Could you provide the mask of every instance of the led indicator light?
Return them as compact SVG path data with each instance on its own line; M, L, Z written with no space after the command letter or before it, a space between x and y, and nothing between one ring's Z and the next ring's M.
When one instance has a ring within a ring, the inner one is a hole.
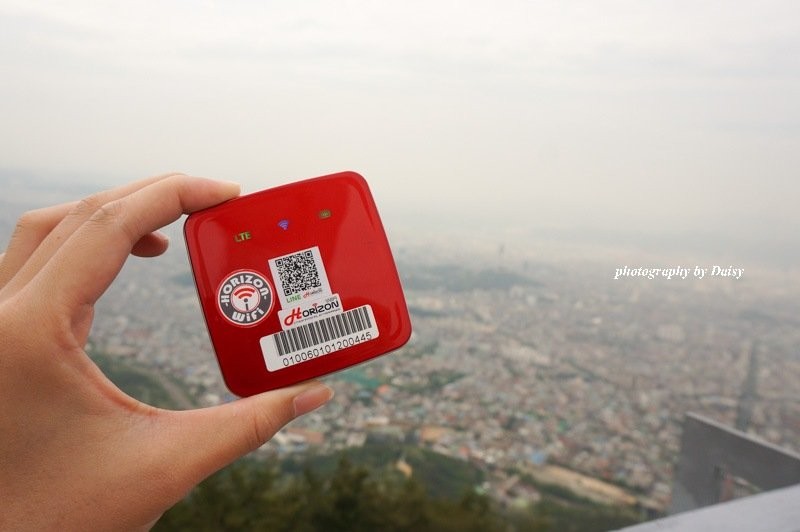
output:
M278 222L278 226L285 231L287 230L289 225L289 221L287 219L283 219Z
M319 212L319 218L321 219L325 219L330 218L332 214L330 210L328 209L324 209Z

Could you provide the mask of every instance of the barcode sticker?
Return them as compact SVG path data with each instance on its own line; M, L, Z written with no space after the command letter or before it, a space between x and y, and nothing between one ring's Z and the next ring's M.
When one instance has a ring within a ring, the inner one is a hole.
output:
M276 371L378 338L379 333L371 306L366 305L345 312L302 324L261 338L260 343L266 365L269 371Z

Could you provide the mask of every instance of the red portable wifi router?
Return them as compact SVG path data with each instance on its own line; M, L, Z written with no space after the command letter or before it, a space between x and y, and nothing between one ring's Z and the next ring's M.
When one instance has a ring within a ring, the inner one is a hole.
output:
M411 325L399 277L375 203L364 178L352 171L310 179L247 195L190 215L183 228L193 274L206 324L226 385L236 395L247 396L314 378L372 359L404 345L411 335Z

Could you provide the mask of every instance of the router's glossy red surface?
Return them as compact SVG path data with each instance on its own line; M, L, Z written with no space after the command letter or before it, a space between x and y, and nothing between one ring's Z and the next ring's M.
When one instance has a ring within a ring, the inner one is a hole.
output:
M192 269L207 327L227 386L235 395L246 396L324 375L368 360L402 346L410 337L411 325L399 278L383 227L366 181L357 173L345 172L302 181L247 195L190 215L185 223L184 232ZM378 338L274 371L268 371L260 343L261 339L282 330L278 316L281 306L268 260L315 246L319 248L332 293L339 295L344 311L370 304L379 333ZM231 275L239 271L258 273L271 283L273 302L268 310L265 297L258 298L266 315L254 324L236 324L226 317L223 307L230 313L229 299L224 306L220 300Z

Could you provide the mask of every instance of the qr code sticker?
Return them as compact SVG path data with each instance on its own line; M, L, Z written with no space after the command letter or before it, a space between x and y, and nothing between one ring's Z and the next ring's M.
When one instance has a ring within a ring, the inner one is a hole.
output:
M332 294L320 253L319 247L313 247L269 260L269 266L276 285L276 291L283 309L290 305L296 306L300 301L310 301Z
M274 260L283 290L283 294L288 297L293 294L318 288L322 286L319 274L312 251L308 250L281 258Z

